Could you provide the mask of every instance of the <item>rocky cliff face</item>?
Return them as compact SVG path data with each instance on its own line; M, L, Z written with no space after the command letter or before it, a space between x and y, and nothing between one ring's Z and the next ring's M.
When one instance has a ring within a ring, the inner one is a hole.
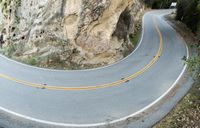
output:
M3 48L7 50L9 56L19 60L34 60L34 63L38 63L41 67L53 67L56 65L60 65L60 67L73 68L75 69L82 68L94 67L112 63L123 58L126 54L133 47L128 38L128 35L134 33L134 26L143 10L143 7L140 0L2 0L0 1L2 13L0 14L1 20L1 32L4 36L4 41Z

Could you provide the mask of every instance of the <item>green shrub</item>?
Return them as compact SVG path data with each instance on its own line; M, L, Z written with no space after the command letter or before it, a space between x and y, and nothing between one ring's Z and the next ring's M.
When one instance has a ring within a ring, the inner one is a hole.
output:
M38 57L33 56L31 57L26 57L28 58L21 60L25 63L31 65L37 65L38 61L39 61Z
M141 32L141 30L137 31L137 33L133 35L131 34L130 33L129 38L131 42L134 46L134 48L137 44L140 38Z
M14 45L9 45L5 47L3 47L0 51L0 52L6 56L11 57L12 57L12 54L16 51Z
M190 71L193 75L195 79L199 79L200 77L200 56L196 56L198 57L194 57L187 60L187 61L189 68Z

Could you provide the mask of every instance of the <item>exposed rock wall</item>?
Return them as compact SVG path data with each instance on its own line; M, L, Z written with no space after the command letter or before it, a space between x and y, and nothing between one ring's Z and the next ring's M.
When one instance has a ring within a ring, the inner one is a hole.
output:
M28 58L37 58L36 60L39 66L48 67L53 67L57 65L68 68L75 68L73 69L81 68L94 67L112 63L124 57L125 53L133 47L128 39L128 35L134 32L134 24L138 21L138 16L144 10L140 0L0 0L3 18L1 32L4 36L4 48L12 46L12 53L8 54L17 59L25 60Z

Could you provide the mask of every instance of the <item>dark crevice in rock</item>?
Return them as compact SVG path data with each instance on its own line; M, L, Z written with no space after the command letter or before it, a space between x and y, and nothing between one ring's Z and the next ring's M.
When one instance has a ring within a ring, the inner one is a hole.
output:
M61 17L64 17L64 11L66 4L67 1L66 0L62 0L61 7Z
M118 37L118 39L123 39L125 41L127 40L127 36L129 32L129 28L131 24L131 15L129 10L127 9L125 9L121 14L119 20L117 24L116 30L114 31L113 36Z

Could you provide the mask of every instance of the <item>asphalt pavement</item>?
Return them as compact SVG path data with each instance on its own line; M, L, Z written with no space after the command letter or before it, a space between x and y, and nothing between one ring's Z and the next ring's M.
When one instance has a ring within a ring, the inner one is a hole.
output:
M25 65L7 58L0 54L0 110L13 116L26 119L35 122L35 124L40 123L54 126L79 127L84 127L105 126L126 120L129 118L136 116L146 110L159 101L172 89L183 74L186 69L186 66L182 58L189 55L185 42L175 30L164 20L163 15L168 14L172 11L170 10L164 10L160 11L152 11L145 14L143 20L143 29L141 39L136 49L126 58L118 62L108 66L100 68L88 70L77 70L73 71L53 70L37 68Z

